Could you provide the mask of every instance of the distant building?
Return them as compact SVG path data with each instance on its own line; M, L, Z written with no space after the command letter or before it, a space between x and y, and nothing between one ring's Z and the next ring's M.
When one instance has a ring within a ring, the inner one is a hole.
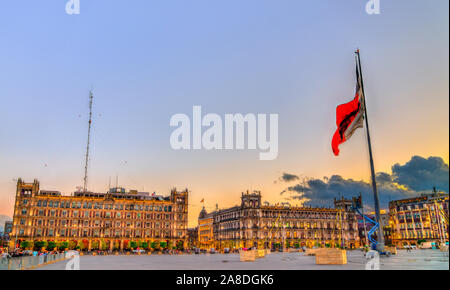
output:
M401 246L407 244L417 244L419 240L432 241L440 242L441 241L448 241L449 235L448 223L449 201L449 194L434 192L431 194L424 194L418 197L414 198L399 200L390 202L389 206L390 224L392 231L392 240L394 244Z
M2 235L0 235L0 247L4 247L6 248L8 247L8 243L11 237L10 236L12 231L12 227L13 225L12 221L6 221L4 225L4 231Z
M213 247L214 245L213 226L214 218L213 213L207 213L204 207L203 208L199 215L198 222L198 247L202 249L209 249Z
M188 248L192 248L197 247L198 241L198 228L196 227L194 228L190 228L187 230L188 240Z
M188 190L179 192L175 188L171 191L170 196L157 196L131 190L127 192L122 188L113 188L105 193L83 192L76 192L70 195L63 195L57 191L40 190L40 186L37 180L32 183L26 183L19 179L17 183L16 196L10 246L13 249L15 240L18 246L24 240L33 242L38 241L68 242L84 249L123 249L128 247L131 241L146 243L149 245L153 242L166 242L168 247L179 246L181 242L186 248L187 240Z
M11 234L13 226L13 222L11 221L6 221L4 227L4 234L5 236L9 236Z
M317 246L324 246L335 247L343 244L347 247L359 247L359 240L356 213L351 210L352 201L343 199L335 200L335 208L292 207L286 204L280 205L261 205L261 193L257 191L251 193L247 192L241 194L241 205L214 211L209 214L203 209L199 217L199 243L207 247L214 245L215 249L253 247L264 248L284 248L306 246L310 247Z

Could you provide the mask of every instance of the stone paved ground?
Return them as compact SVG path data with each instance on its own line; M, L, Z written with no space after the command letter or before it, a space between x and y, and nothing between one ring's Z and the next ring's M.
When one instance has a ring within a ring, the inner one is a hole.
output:
M254 262L239 262L239 254L227 254L175 255L154 255L132 256L80 256L80 268L83 270L96 270L100 269L111 270L144 270L160 270L164 269L173 270L288 270L304 270L308 269L317 270L333 269L334 270L360 270L365 268L365 259L361 251L348 251L348 265L315 265L315 257L306 256L302 253L272 253L261 259L259 259ZM402 269L411 270L419 269L430 270L449 270L449 260L447 255L437 250L415 250L409 253L404 250L400 250L397 256L388 257L381 257L381 269L390 270L398 270ZM65 269L65 261L37 268L40 270L60 270Z

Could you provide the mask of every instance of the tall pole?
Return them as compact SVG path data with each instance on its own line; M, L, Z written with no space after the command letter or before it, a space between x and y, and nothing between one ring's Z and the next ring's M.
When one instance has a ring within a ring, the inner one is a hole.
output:
M83 192L86 192L87 190L88 176L88 167L89 155L90 139L90 135L92 119L92 111L93 95L91 90L89 93L89 111L90 109L89 116L88 131L87 144L85 162L84 182L83 188Z
M368 146L370 161L371 176L372 186L374 196L375 210L376 220L379 226L377 235L378 237L378 241L377 250L384 251L384 236L381 221L380 206L379 199L376 182L375 171L374 167L373 158L369 128L367 113L367 108L366 104L362 72L361 65L360 57L360 53L359 48L356 52L358 63L359 76L361 88L363 95L364 108L364 112L366 127Z

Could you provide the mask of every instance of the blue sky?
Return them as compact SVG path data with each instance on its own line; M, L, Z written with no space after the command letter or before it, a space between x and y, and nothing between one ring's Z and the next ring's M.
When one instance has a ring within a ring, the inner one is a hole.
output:
M396 162L405 163L413 156L440 156L448 163L449 132L448 49L448 0L421 1L413 0L381 1L381 15L368 15L365 11L366 0L326 1L199 0L131 1L81 0L81 15L65 14L65 0L39 1L16 1L0 2L0 102L0 189L1 213L11 214L15 178L38 178L44 188L69 192L82 183L83 165L87 125L88 91L93 86L95 96L90 173L90 189L106 191L109 176L119 175L119 183L128 188L167 193L172 186L189 187L192 191L192 205L204 197L207 205L213 207L219 200L224 207L238 202L240 192L248 188L261 189L265 198L274 202L282 191L272 183L285 171L319 178L336 174L351 178L368 180L369 174L364 134L362 130L343 146L340 158L333 157L329 144L335 129L335 106L351 99L354 92L354 49L361 49L368 107L377 171L388 171ZM174 151L169 146L169 118L176 113L191 114L193 105L201 105L204 113L279 113L279 156L272 162L259 161L257 151L208 152Z

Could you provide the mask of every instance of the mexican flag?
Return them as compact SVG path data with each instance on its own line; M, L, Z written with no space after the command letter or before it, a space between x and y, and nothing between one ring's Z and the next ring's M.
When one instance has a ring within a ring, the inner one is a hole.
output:
M339 105L336 110L336 119L337 129L333 137L332 142L332 148L333 152L337 157L339 154L339 145L350 139L350 138L358 128L363 128L364 112L364 104L365 104L363 91L362 89L360 75L359 71L357 66L356 71L357 81L355 98L353 100L347 103Z

